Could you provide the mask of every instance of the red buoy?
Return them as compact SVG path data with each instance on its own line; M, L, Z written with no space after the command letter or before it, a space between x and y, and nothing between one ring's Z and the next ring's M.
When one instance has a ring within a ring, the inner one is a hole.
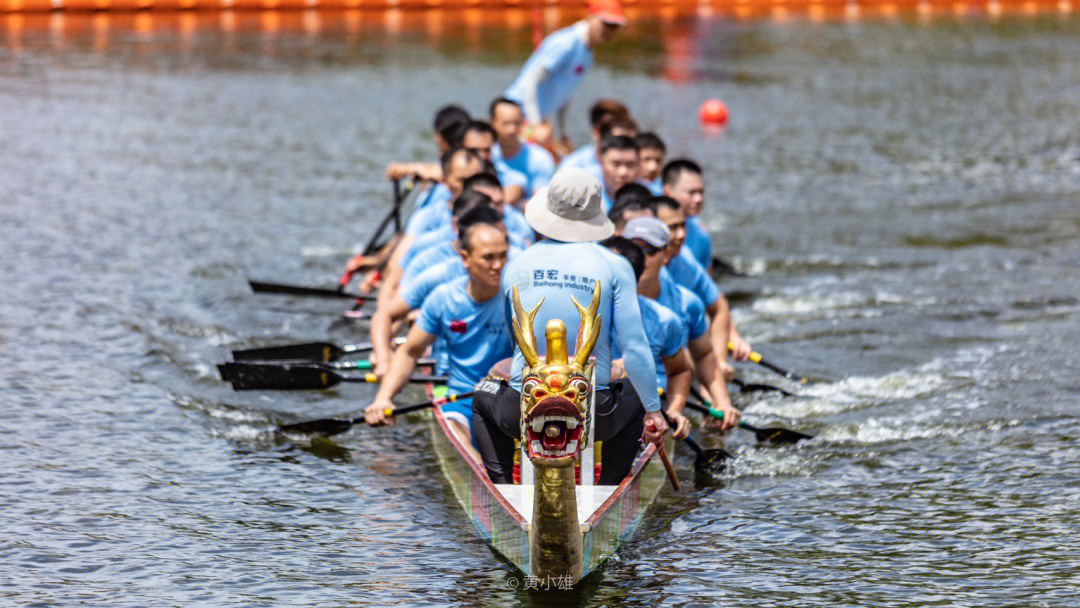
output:
M699 118L702 124L713 126L723 126L727 124L729 115L727 106L720 100L715 98L706 100L700 107L699 112Z

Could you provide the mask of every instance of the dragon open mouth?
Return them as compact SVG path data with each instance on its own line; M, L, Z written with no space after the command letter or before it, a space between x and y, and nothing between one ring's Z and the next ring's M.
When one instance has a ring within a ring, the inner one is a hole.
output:
M583 429L583 417L574 404L569 400L560 396L553 396L545 399L533 407L526 419L526 427L528 454L529 458L558 459L568 457L576 457L579 450L581 436Z

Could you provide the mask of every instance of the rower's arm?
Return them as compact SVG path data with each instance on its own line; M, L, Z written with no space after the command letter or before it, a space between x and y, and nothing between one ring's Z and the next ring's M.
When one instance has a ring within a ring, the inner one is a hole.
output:
M393 298L397 293L403 271L401 263L406 253L415 241L415 236L406 233L402 237L387 263L383 276L383 281L377 297L377 307L388 307Z
M752 351L752 347L741 335L736 328L732 316L729 315L730 322L729 331L729 343L735 347L731 350L731 354L734 359L738 361L744 361L748 360Z
M710 337L717 362L726 374L735 372L727 362L728 345L732 323L730 317L730 310L726 299L721 293L714 302L705 309L710 317Z
M667 410L668 414L677 413L681 414L684 409L692 377L690 365L685 354L685 349L680 349L676 354L662 359L667 379L667 387L666 392L668 405Z
M405 344L394 352L389 371L383 379L375 398L375 403L388 403L407 383L416 366L416 361L434 341L436 336L428 333L415 324L408 333Z
M735 426L741 413L731 405L730 398L725 380L719 372L718 360L707 336L703 335L690 341L688 349L693 360L696 374L699 380L712 397L714 408L725 412L725 418L722 424L724 430Z
M371 319L370 330L373 351L377 364L375 373L380 376L384 375L389 369L389 365L392 360L393 354L392 340L393 332L393 323L407 315L411 309L400 294L394 296L387 306L377 308Z
M658 412L660 408L654 361L641 318L639 305L636 292L636 283L632 269L627 261L621 259L621 263L613 266L613 294L614 322L622 352L627 375L633 387L640 397L646 412Z
M523 105L523 112L528 123L538 125L542 122L543 118L540 113L538 97L538 88L541 83L549 77L549 72L538 64L524 74L521 83L524 94Z
M513 205L521 210L524 208L524 190L522 186L515 184L510 184L503 187L503 193L506 204Z

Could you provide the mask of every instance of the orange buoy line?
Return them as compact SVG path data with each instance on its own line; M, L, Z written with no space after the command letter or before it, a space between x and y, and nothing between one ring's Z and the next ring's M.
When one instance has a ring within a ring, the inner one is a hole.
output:
M352 11L440 11L450 25L477 18L475 13L508 13L505 20L517 25L542 24L548 31L560 14L575 16L584 11L587 1L533 0L0 0L0 13L18 14L68 12L203 11L302 11L311 10ZM670 20L687 16L715 16L739 19L767 19L782 20L804 18L816 21L875 19L914 15L921 17L960 15L986 15L991 17L1010 14L1071 13L1079 0L710 0L624 0L628 17L632 20L648 17Z

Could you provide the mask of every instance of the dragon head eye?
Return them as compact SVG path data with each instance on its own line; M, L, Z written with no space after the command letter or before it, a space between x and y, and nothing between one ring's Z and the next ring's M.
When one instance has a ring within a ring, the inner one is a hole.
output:
M536 388L541 384L537 379L533 378L528 378L523 382L522 389L522 393L526 395L531 395Z
M569 383L572 388L576 390L579 395L583 397L589 393L590 387L589 383L583 378L574 378Z

